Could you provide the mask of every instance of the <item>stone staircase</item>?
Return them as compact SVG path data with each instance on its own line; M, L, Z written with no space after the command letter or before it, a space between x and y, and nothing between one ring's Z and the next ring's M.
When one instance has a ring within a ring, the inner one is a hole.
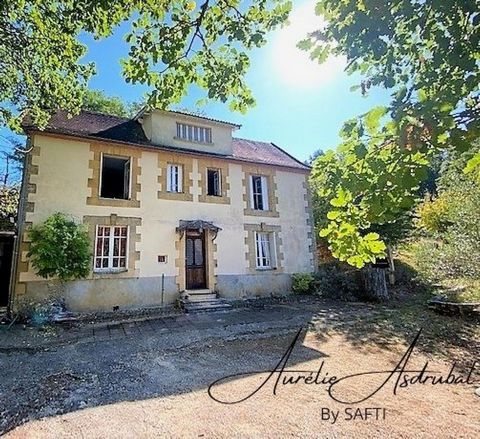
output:
M216 293L207 289L201 290L187 290L182 293L180 301L182 307L186 313L208 312L217 311L222 311L231 309L231 305L221 298L218 298Z

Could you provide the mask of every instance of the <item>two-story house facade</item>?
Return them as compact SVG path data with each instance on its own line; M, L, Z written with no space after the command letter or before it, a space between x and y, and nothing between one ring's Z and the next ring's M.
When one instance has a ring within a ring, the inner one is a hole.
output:
M234 138L233 133L239 125L184 113L154 110L143 112L131 119L84 111L70 119L62 111L54 115L44 131L25 124L29 151L24 173L19 224L18 252L11 290L13 307L20 310L25 303L41 302L51 294L50 282L36 275L28 257L29 246L28 229L56 212L63 212L86 226L92 243L91 272L87 278L69 282L61 288L67 308L74 311L90 311L146 307L175 302L184 291L207 290L226 298L254 297L290 291L292 273L314 271L314 240L307 182L309 168L273 144Z

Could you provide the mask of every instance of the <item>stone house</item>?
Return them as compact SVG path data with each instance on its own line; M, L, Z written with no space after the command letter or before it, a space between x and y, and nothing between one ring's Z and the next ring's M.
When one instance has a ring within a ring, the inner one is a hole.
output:
M241 298L290 292L292 273L314 271L314 242L307 184L310 168L273 144L236 138L232 134L240 126L228 122L177 112L155 110L141 112L131 119L84 111L71 119L61 110L52 117L46 129L41 131L26 123L24 129L28 137L29 152L24 173L19 223L18 258L15 262L10 291L13 308L20 309L24 303L40 302L51 294L50 283L37 276L27 257L29 248L28 228L43 221L55 212L63 212L88 226L92 244L91 274L85 279L68 282L63 291L66 308L75 311L89 311L136 308L172 303L183 295L212 294L225 298Z

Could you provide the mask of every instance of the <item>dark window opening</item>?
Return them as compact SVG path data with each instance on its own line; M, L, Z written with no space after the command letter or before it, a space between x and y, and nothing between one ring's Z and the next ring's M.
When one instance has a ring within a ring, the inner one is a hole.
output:
M129 199L130 171L130 159L126 158L103 156L102 165L102 179L100 195L102 198L121 199Z
M212 196L221 196L220 183L220 171L218 170L212 169L208 169L207 174L207 195Z

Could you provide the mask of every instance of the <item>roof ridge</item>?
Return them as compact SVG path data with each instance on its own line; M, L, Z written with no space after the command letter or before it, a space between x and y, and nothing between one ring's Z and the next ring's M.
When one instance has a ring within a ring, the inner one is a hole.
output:
M274 145L275 146L273 142L267 141L263 141L259 140L249 139L241 137L232 136L233 139L236 140L245 140L245 141L261 143Z

